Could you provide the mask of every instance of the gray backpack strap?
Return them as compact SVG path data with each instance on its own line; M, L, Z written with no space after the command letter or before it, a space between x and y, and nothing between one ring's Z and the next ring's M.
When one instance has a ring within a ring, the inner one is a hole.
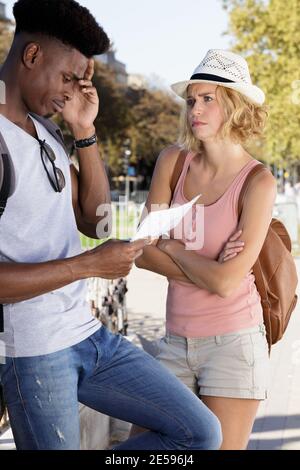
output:
M53 136L64 149L67 156L69 159L69 154L67 149L61 129L51 120L35 114L34 113L30 113L31 116L44 126L49 133Z
M0 220L2 216L6 207L7 201L14 191L15 187L15 174L13 165L10 154L2 134L0 131ZM0 332L4 332L4 326L3 305L0 304Z
M13 163L8 149L2 134L0 130L0 219L3 214L7 203L7 199L12 195L15 189L15 175Z

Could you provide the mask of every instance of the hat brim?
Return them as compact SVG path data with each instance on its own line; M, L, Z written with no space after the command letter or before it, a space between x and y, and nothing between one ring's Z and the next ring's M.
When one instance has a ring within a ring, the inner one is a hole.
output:
M199 83L209 83L221 86L232 89L240 93L245 96L248 100L254 104L258 105L262 105L265 100L265 94L261 89L254 85L247 84L241 83L229 83L219 82L212 80L194 79L196 80L190 80L174 83L176 84L171 85L171 89L181 98L185 99L188 86Z

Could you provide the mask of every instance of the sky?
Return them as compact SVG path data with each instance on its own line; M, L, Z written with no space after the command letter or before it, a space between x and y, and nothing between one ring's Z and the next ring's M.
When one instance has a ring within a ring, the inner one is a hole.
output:
M208 49L219 48L223 49L230 48L230 38L223 35L227 28L227 14L222 8L222 0L83 0L79 0L81 4L90 10L107 33L114 44L117 59L126 64L128 73L139 73L155 81L155 76L159 78L162 84L167 85L190 77L197 66L205 55ZM2 0L7 6L7 16L12 17L12 7L15 0Z

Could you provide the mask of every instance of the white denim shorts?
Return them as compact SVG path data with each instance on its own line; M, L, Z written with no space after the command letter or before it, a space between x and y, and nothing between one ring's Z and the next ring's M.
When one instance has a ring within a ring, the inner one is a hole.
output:
M270 364L264 324L253 327L224 335L195 338L188 338L167 334L156 343L156 348L155 358L170 370L187 386L196 394L200 396L210 396L264 400L267 396L270 368Z

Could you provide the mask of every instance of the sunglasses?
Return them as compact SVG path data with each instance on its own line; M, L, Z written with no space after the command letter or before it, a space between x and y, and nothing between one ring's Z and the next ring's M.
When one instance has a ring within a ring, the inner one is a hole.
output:
M55 162L56 158L54 151L46 141L38 139L40 146L41 159L45 170L47 174L49 181L55 192L62 192L65 186L65 178L63 173L61 169L55 166Z

